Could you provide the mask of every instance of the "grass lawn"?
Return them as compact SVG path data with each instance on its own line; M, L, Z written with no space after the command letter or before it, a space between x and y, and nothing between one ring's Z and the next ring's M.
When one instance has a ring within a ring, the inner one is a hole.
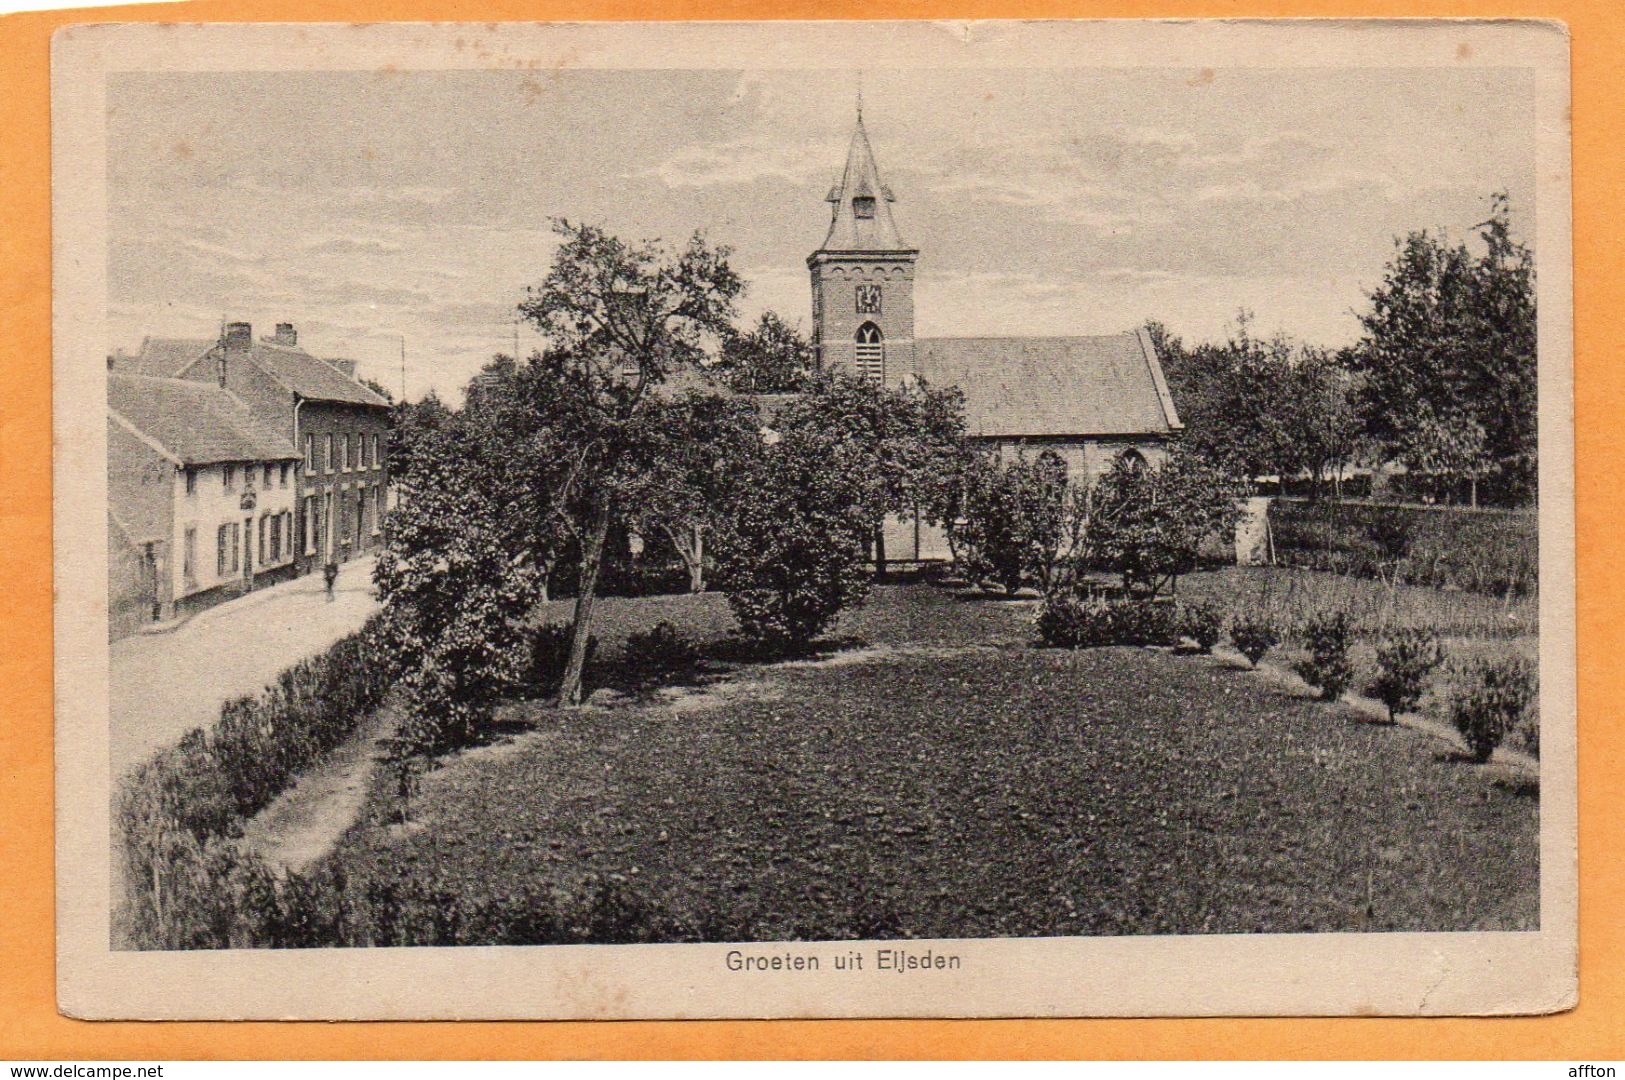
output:
M536 887L576 891L592 880L618 879L645 904L719 939L1003 936L1290 931L1532 929L1538 925L1537 795L1486 767L1465 766L1419 732L1368 725L1346 708L1319 704L1221 660L1126 648L1070 652L1030 648L1032 606L915 585L881 588L839 630L863 642L815 661L713 669L710 681L565 712L522 701L504 711L512 737L453 757L424 777L408 825L387 824L385 788L332 856L352 879L407 872L452 892L508 893ZM598 630L609 667L625 634L666 618L700 636L721 637L732 623L718 595L605 601Z

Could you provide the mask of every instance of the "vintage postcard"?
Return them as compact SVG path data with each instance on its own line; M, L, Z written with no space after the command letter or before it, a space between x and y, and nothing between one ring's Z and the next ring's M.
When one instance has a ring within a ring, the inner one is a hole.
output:
M54 333L59 1008L82 1018L606 1018L1509 1014L1561 1011L1577 1001L1569 39L1557 23L1440 21L69 26L53 45Z

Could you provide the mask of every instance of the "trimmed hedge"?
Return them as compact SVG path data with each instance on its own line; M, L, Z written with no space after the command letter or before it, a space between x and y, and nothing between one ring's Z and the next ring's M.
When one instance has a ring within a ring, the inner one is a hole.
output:
M376 614L359 631L336 642L329 650L284 670L259 696L237 698L223 705L220 719L210 730L195 729L131 773L120 785L115 810L130 888L128 913L132 940L140 947L178 948L210 935L198 922L211 908L204 895L225 867L239 861L228 842L240 834L244 823L286 789L298 775L347 738L380 704L399 673Z
M1538 587L1538 520L1533 512L1373 504L1274 500L1269 510L1277 561L1286 565L1434 587L1450 587L1497 596L1534 594Z

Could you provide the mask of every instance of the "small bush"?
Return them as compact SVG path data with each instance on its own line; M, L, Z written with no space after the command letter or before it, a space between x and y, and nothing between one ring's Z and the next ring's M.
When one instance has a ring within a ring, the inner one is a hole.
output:
M669 621L661 620L650 631L629 634L625 647L626 662L643 678L653 678L690 671L699 663L700 650L693 640Z
M1425 628L1409 628L1390 633L1377 645L1376 658L1379 672L1371 687L1371 694L1387 706L1390 722L1394 722L1398 713L1413 711L1426 690L1428 679L1443 660L1443 652L1436 634Z
M1182 634L1194 642L1202 652L1207 653L1219 642L1223 631L1222 619L1218 610L1211 605L1199 602L1180 604L1180 629Z
M1311 619L1305 629L1305 639L1310 655L1294 665L1294 670L1308 683L1319 690L1321 698L1328 701L1336 701L1353 681L1353 668L1349 656L1349 647L1351 636L1351 624L1346 612L1338 611Z
M1246 658L1254 668L1268 651L1279 643L1279 634L1274 624L1265 617L1238 616L1231 624L1230 637L1235 646Z
M1461 734L1474 761L1485 762L1509 734L1527 725L1537 695L1538 679L1535 666L1525 658L1514 657L1505 659L1479 662L1467 670L1471 687L1453 703L1451 716L1453 724Z
M1136 601L1119 601L1071 596L1058 596L1045 599L1039 610L1036 621L1040 641L1048 647L1083 648L1122 645L1173 645L1178 643L1181 626L1179 609L1172 603L1152 600Z

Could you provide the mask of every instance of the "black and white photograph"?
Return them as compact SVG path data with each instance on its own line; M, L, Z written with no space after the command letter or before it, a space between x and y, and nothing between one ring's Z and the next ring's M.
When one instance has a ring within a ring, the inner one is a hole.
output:
M1572 448L1566 37L1550 24L1388 23L83 27L56 41L59 752L65 1008L89 1016L840 1016L1552 1011L1574 1000Z

